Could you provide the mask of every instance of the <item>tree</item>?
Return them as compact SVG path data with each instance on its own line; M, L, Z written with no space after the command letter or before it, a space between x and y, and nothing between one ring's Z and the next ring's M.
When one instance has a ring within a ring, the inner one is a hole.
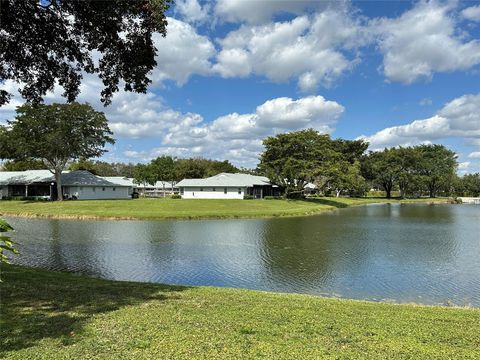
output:
M155 177L155 181L163 181L163 194L165 198L165 180L171 181L172 185L172 193L173 191L173 183L175 176L175 163L174 159L170 156L164 156L158 157L156 159L152 160L150 166L152 167L152 171Z
M50 171L54 174L57 187L58 200L63 200L61 184L61 174L68 162L81 158L97 157L108 151L103 147L108 143L113 145L114 141L105 116L102 112L95 111L90 105L77 103L67 104L55 104L49 105L36 105L26 104L17 108L17 115L14 121L8 121L8 125L0 133L0 142L4 143L3 153L0 153L0 158L17 160L28 159L41 160Z
M33 159L27 159L23 160L11 161L4 162L2 166L5 171L15 171L36 170L40 170L45 169L45 165L42 161Z
M145 93L150 80L147 75L157 66L155 61L156 49L152 40L152 33L157 32L165 37L167 23L165 13L171 2L170 0L120 0L112 1L48 0L0 0L0 81L11 80L21 84L20 94L29 102L39 103L47 92L52 90L57 82L63 89L68 102L73 102L78 95L83 73L98 74L105 86L101 93L101 99L106 105L110 103L113 93L118 91L121 79L124 90ZM0 106L8 103L11 96L6 90L0 90Z
M263 142L265 149L260 158L259 171L269 178L275 184L285 190L287 196L295 196L295 194L302 194L305 186L309 182L313 182L320 188L330 189L333 185L340 193L346 187L352 187L351 183L347 186L347 182L356 180L364 182L360 177L353 176L354 166L369 144L362 141L352 141L341 139L332 140L329 135L324 135L312 129L288 133L266 138ZM349 173L348 180L343 176Z
M153 170L153 167L149 165L143 164L137 164L134 170L133 175L134 182L146 186L147 184L154 185L157 180L155 179L157 178Z
M371 152L362 160L362 173L365 178L372 181L376 185L384 189L387 198L391 198L391 193L395 184L397 181L401 170L397 160L397 155L394 149L384 149L383 151L377 152Z
M462 195L464 195L476 197L480 196L480 173L477 173L473 174L467 174L463 176L463 177L459 179L461 184L462 191Z
M431 197L435 197L440 189L448 191L456 175L457 165L457 156L454 152L439 144L417 145L414 150L418 152L418 159L416 163L416 173L422 177Z

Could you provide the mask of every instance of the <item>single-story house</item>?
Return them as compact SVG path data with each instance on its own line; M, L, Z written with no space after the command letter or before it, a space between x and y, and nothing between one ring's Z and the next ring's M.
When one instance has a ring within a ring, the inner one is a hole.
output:
M277 186L271 184L267 177L236 173L222 173L208 178L200 179L185 179L176 184L183 199L244 199L245 196L252 196L256 198L262 198L266 196L274 196L279 195L279 190Z
M144 196L151 197L160 197L166 195L178 194L178 188L175 183L164 181L158 181L154 184L139 184L135 183L133 178L121 177L101 177L104 179L111 182L121 184L132 187L132 191Z
M131 198L132 191L132 186L124 184L108 181L89 172L84 170L76 171L64 171L62 174L62 191L65 198L88 199L126 199ZM4 171L0 172L0 198L11 197L24 197L55 198L56 194L56 183L53 174L47 170L29 170L27 171Z

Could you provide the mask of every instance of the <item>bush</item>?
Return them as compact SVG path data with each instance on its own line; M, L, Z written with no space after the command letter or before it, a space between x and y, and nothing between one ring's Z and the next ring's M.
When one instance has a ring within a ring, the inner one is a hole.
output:
M1 200L18 201L48 201L50 200L46 197L26 196L28 197L22 196L9 196L1 198Z
M172 196L171 194L171 199L181 199L182 198L181 195L177 194L173 194Z
M264 199L267 200L281 200L284 198L281 196L265 196Z
M245 195L244 198L244 200L254 200L255 198L254 196L250 195Z

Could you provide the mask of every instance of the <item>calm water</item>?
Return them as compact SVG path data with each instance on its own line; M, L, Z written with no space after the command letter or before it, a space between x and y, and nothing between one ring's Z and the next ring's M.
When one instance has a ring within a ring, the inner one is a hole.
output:
M450 300L453 304L480 306L480 207L473 205L373 205L346 209L318 216L280 219L185 221L80 221L8 218L17 231L13 236L20 244L21 256L14 258L14 263L58 270L67 270L112 279L192 285L209 285L316 294L349 298L433 304L443 304Z

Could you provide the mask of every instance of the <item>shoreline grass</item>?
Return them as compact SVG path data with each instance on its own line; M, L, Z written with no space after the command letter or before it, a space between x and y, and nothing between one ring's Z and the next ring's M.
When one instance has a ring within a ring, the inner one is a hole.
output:
M475 359L480 357L480 310L455 308L403 305L325 298L306 295L262 292L249 290L203 287L187 287L153 284L109 281L69 274L2 264L0 322L0 358L13 359L42 358L46 359L111 358L172 358L179 359L202 358L273 358L278 359L343 358L348 359L371 358L391 358L400 359L423 358Z
M448 198L397 199L375 198L329 198L324 197L304 200L213 200L197 199L193 200L177 199L162 199L104 200L67 201L59 202L11 201L0 201L0 215L5 216L38 217L64 219L98 219L111 220L115 219L134 220L201 219L258 218L312 215L341 208L376 203L420 203L424 204L439 203L448 203Z

